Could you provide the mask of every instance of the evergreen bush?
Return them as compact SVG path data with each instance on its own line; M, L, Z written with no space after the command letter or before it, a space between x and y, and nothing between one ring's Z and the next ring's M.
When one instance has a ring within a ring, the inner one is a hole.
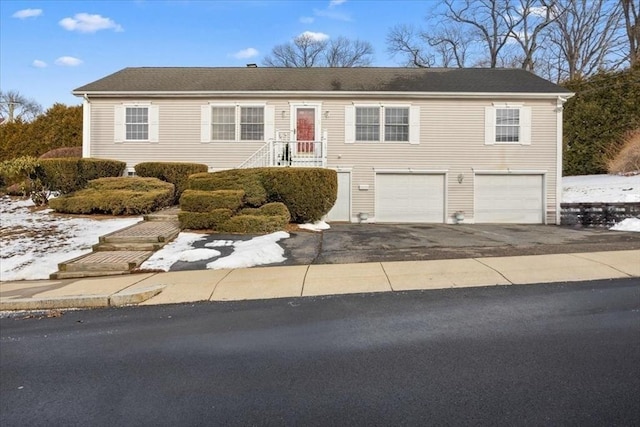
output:
M173 184L176 188L175 201L178 202L184 190L187 189L188 177L193 174L207 172L208 168L207 164L191 163L169 162L145 162L136 164L135 169L136 175L143 177L154 177Z

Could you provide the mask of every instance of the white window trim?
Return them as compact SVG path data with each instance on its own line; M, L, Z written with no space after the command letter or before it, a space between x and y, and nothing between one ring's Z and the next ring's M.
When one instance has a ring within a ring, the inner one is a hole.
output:
M114 141L117 143L155 143L159 142L159 106L155 105L150 102L135 102L131 103L125 103L114 106ZM136 139L130 140L126 139L126 108L148 108L148 137L146 140L140 139Z
M275 132L275 107L263 101L244 101L240 102L211 102L201 106L201 143L228 143L232 142L251 143L260 142L260 140L241 140L241 125L240 121L241 117L241 107L262 107L264 110L264 140L265 142L274 138ZM212 107L235 107L235 135L233 140L212 140Z
M495 102L490 106L485 107L485 145L510 145L514 146L521 145L531 145L531 107L520 103L515 103ZM508 142L506 141L496 141L496 109L519 109L519 141Z
M420 106L408 104L378 103L355 103L345 107L345 143L373 143L396 144L420 144ZM387 141L385 138L385 108L406 108L409 112L409 134L408 141ZM379 121L380 131L379 130L380 140L376 141L360 141L356 140L356 108L379 108L380 119Z

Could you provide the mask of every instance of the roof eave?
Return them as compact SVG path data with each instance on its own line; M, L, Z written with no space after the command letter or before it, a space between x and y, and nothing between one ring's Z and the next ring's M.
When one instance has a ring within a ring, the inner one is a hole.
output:
M82 96L106 98L131 97L160 98L188 97L197 98L226 97L247 98L263 97L284 98L307 96L312 97L335 98L370 96L382 98L410 97L417 98L512 98L516 97L521 98L546 99L560 97L571 97L575 94L569 91L565 92L419 92L397 91L152 91L83 91L75 90L71 93L76 96Z

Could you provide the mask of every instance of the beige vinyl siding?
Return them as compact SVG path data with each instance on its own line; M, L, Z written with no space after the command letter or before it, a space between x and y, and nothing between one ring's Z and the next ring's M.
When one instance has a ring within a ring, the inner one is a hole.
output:
M274 129L287 131L291 126L291 103L322 103L321 129L328 130L327 167L351 170L352 218L356 222L358 213L363 212L375 220L375 170L392 170L408 173L412 170L427 171L446 171L447 198L445 202L447 218L451 218L456 211L465 211L465 221L473 221L474 207L474 171L546 171L545 177L547 222L555 223L556 155L556 99L538 100L520 98L508 99L420 99L402 98L391 100L368 98L357 99L357 103L376 103L420 106L420 144L412 144L404 142L374 143L345 143L344 107L355 105L353 99L321 99L292 97L265 100L274 110ZM236 167L262 146L263 142L200 143L201 106L219 100L206 98L188 99L136 99L127 100L92 100L91 157L123 159L130 168L142 161L185 161L206 163L212 171ZM531 145L507 144L485 145L485 108L496 101L517 103L531 108ZM147 101L159 106L159 143L114 143L114 105L134 101ZM235 100L226 99L219 102L234 102ZM457 182L460 174L463 182Z
M368 213L370 218L375 218L375 170L420 171L447 171L447 217L451 217L455 211L464 211L469 220L473 219L474 170L514 171L519 170L547 171L545 177L547 217L549 223L555 222L556 148L556 125L555 100L534 100L514 99L510 102L521 103L532 108L532 123L531 145L485 145L484 112L486 106L491 106L495 99L477 100L454 99L448 100L435 99L431 100L408 100L411 104L420 106L420 144L416 145L405 143L344 143L344 126L343 115L338 119L331 120L331 114L322 126L329 129L328 154L328 166L335 168L352 168L352 216L356 217L359 212ZM327 110L337 109L352 104L351 100L340 103L326 103ZM359 190L363 184L368 190ZM462 173L462 183L457 182Z

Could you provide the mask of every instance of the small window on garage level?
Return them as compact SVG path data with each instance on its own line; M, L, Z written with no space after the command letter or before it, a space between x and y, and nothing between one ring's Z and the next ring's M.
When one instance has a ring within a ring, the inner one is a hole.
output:
M494 103L494 106L485 108L485 144L489 145L502 144L527 145L531 144L531 108L522 105L502 104Z

